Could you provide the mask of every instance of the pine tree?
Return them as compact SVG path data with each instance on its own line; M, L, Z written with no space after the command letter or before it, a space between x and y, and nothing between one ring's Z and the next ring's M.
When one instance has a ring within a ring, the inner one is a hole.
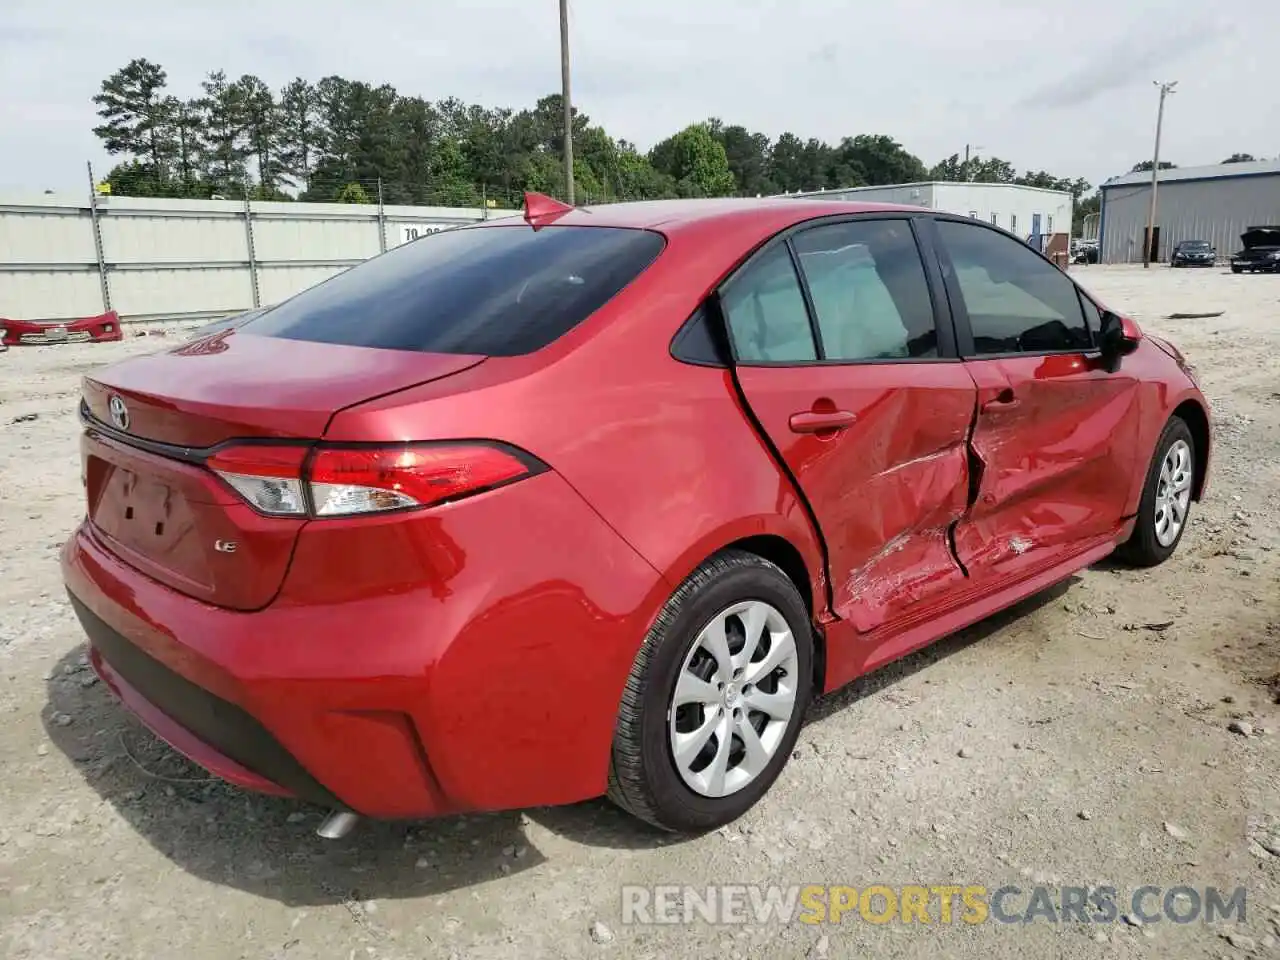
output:
M282 157L283 151L283 134L280 109L270 88L258 76L244 75L235 83L236 93L243 108L246 146L256 163L259 185L259 195L263 200L283 196L282 187L286 172Z
M105 80L99 93L92 98L104 123L93 129L110 154L125 154L133 160L135 169L146 169L158 185L167 182L170 162L176 153L168 99L165 95L167 76L162 66L138 57Z
M246 179L246 160L250 154L246 138L247 113L242 90L239 86L228 82L224 70L210 72L202 84L204 95L199 102L200 115L204 133L202 154L204 175L214 193L241 196Z
M321 131L317 121L317 95L315 87L302 78L297 78L282 89L280 97L280 158L284 172L298 189L305 191L309 189L311 173L322 145Z

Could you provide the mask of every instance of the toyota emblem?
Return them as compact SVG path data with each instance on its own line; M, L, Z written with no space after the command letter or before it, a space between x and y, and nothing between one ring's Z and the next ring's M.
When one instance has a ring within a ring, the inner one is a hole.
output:
M109 397L108 408L111 421L114 426L121 430L128 430L130 420L128 408L121 397L113 394Z

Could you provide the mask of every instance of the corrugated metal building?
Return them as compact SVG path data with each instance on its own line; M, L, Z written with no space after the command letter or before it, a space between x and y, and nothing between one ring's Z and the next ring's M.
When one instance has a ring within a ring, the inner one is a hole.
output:
M1072 199L1069 193L1041 188L1002 183L980 183L939 181L818 191L789 195L793 197L816 197L871 202L902 203L975 218L997 225L1021 237L1070 232L1072 217Z
M1248 226L1280 224L1280 160L1275 160L1160 170L1158 178L1155 260L1166 261L1175 244L1184 240L1209 240L1222 258L1240 249L1240 235ZM1101 185L1100 258L1103 263L1142 262L1151 200L1150 171L1113 178Z

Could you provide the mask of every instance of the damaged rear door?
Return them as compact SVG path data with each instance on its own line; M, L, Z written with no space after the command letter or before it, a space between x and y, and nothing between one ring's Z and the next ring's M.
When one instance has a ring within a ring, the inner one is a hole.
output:
M738 383L751 413L807 498L826 544L834 613L864 632L877 629L965 580L948 540L968 503L967 437L973 417L976 387L959 359L935 264L930 283L911 217L895 214L817 221L773 240L732 277L721 292L720 304L733 345Z
M1060 269L1011 236L972 221L939 218L934 223L939 260L954 314L960 351L978 389L972 441L973 503L954 533L957 556L977 585L1030 574L1115 535L1122 522L1131 478L1139 468L1138 380L1124 368L1111 373L1104 369L1096 347L1100 311Z

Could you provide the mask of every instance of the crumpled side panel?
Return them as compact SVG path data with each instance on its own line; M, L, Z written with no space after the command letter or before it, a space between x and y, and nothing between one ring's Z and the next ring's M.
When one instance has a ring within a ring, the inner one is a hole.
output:
M1013 576L1053 559L1060 549L1114 532L1121 521L1130 475L1134 468L1140 420L1139 395L1132 378L1076 376L1017 378L1017 366L1032 360L995 360L1012 379L1021 404L1006 412L996 405L978 416L971 447L978 462L977 496L955 534L957 557L974 578Z
M912 605L964 579L964 572L956 563L950 549L949 531L967 506L968 462L966 446L962 441L931 454L911 460L872 476L860 489L857 507L866 541L884 544L875 554L850 572L838 586L835 605L836 613L849 619L861 633L873 630Z

